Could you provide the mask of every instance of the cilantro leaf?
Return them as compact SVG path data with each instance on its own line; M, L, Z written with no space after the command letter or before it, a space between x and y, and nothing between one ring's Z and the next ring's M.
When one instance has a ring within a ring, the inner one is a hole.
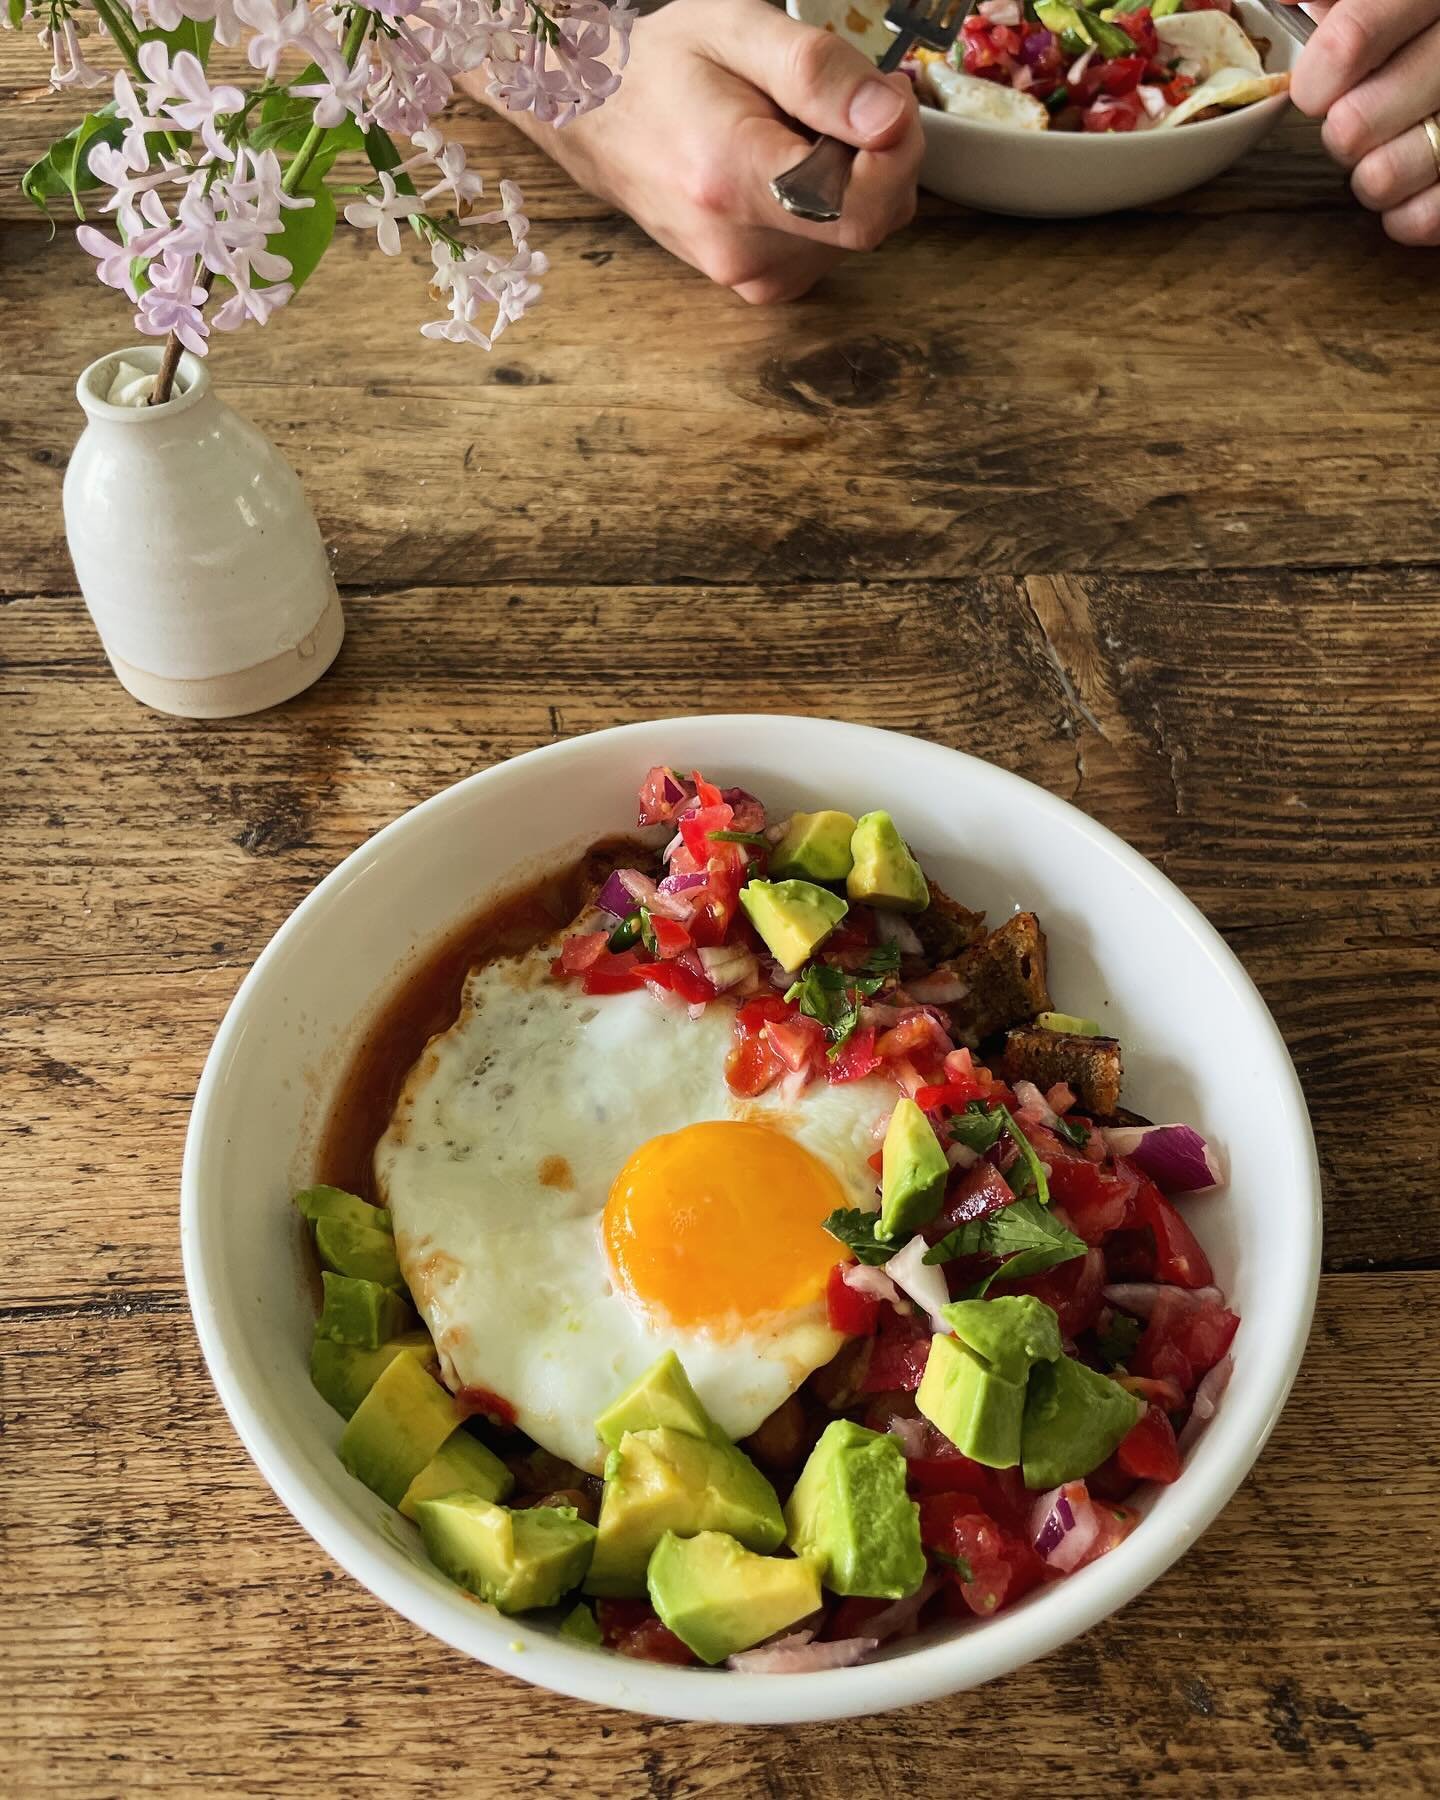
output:
M882 975L897 972L900 966L901 956L898 944L891 943L877 946L868 953L865 963L866 969L872 973Z
M971 1565L965 1558L951 1555L937 1550L931 1550L930 1555L933 1561L955 1571L960 1581L966 1583L973 1581L974 1577Z
M822 1228L853 1252L859 1262L874 1266L887 1262L896 1254L897 1247L893 1243L876 1241L875 1230L880 1218L879 1212L867 1212L858 1207L840 1208L825 1219Z
M763 833L721 829L708 832L707 836L711 841L769 847L769 840Z
M1142 1320L1116 1311L1106 1331L1099 1334L1099 1346L1106 1361L1112 1368L1126 1366L1144 1329Z
M987 1216L961 1224L931 1248L923 1260L928 1264L942 1264L963 1256L990 1256L1010 1259L983 1284L987 1287L997 1278L1018 1279L1084 1255L1088 1247L1082 1239L1063 1227L1034 1196L1018 1199ZM1012 1266L1023 1256L1026 1267Z
M1084 1124L1077 1122L1069 1122L1058 1117L1052 1128L1059 1137L1073 1147L1083 1150L1090 1138L1090 1131Z
M1007 1108L997 1105L994 1110L1000 1114L1004 1128L1019 1152L1028 1179L1025 1183L1026 1190L1033 1186L1035 1197L1043 1207L1049 1200L1048 1182L1044 1167L1030 1142ZM1018 1195L1022 1189L1013 1178L1016 1166L1012 1165L1011 1174L1006 1177Z
M981 1154L992 1148L1004 1131L1004 1120L998 1111L992 1113L982 1103L971 1101L964 1113L953 1116L949 1122L951 1139Z
M829 1054L833 1059L859 1024L861 1000L873 994L884 984L880 976L860 976L824 963L811 963L786 993L785 998L798 1003L802 1014L816 1019L824 1028L829 1045Z

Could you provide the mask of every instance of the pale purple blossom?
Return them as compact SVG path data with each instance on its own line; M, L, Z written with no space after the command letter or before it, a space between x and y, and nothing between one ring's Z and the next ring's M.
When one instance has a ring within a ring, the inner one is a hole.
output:
M244 103L244 94L234 86L223 84L212 89L197 56L185 50L173 56L162 42L152 41L141 46L137 57L147 78L147 105L152 115L161 113L182 130L199 133L208 151L217 159L226 160L231 153L217 122L223 115L238 112Z
M274 312L286 304L293 296L295 288L288 282L276 282L261 288L252 288L246 280L232 280L234 292L213 313L210 322L213 329L226 331L238 329L250 320L261 325L267 323Z
M379 247L386 255L397 255L402 247L397 221L419 213L422 209L418 196L399 194L393 174L383 170L378 177L382 191L379 198L368 197L346 206L344 215L348 223L359 229L372 229L376 231Z
M60 90L72 87L87 89L102 85L111 80L111 73L95 67L88 62L80 46L82 30L73 17L58 17L54 25L42 28L38 34L42 47L51 52L52 64L49 80L52 88Z
M466 152L460 144L445 140L437 128L430 126L412 135L412 143L419 148L419 154L399 165L401 171L412 174L429 163L441 178L420 192L420 198L426 205L443 196L449 196L457 213L463 216L483 191L483 178L467 168Z
M322 50L333 52L335 64L344 65L335 42L329 7L314 11L304 0L235 0L235 10L252 34L247 47L247 57L251 65L271 80L275 79L282 59L289 52L318 63Z
M457 256L450 245L437 242L432 248L434 284L448 300L449 317L421 326L424 337L457 343L469 343L487 350L512 321L519 318L542 297L538 278L549 267L545 256L521 244L507 261L476 247ZM475 322L488 305L497 309L487 333Z
M148 274L150 285L140 298L134 324L143 334L154 336L167 336L173 331L183 347L198 355L205 355L209 327L201 310L206 298L206 290L198 281L195 259L191 256L167 252L150 263Z
M88 157L89 169L99 182L113 190L101 209L116 214L119 225L129 238L142 230L141 204L143 196L171 180L172 168L164 163L151 169L143 159L139 161L123 147L97 142L91 146Z
M76 236L82 248L97 260L96 276L103 284L126 293L132 301L138 301L139 295L134 271L137 260L151 255L168 234L168 222L165 226L135 233L123 242L112 239L95 227L85 224L77 226Z
M448 103L453 93L453 84L446 70L429 56L421 39L405 23L395 27L396 35L382 37L372 42L372 77L364 115L389 133L408 135L425 127Z
M164 30L173 31L186 19L202 22L213 22L217 40L224 45L232 46L238 43L241 33L241 22L235 0L128 0L132 13L142 15L136 22L150 23Z
M348 116L366 117L366 96L371 80L371 71L367 60L362 56L352 69L346 69L342 62L339 69L326 75L320 82L292 86L288 91L297 98L312 99L316 102L312 118L316 124L328 129L339 125Z

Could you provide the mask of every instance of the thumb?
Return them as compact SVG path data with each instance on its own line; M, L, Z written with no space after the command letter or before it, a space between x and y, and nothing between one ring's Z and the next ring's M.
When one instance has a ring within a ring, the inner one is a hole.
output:
M808 127L863 149L883 150L901 141L917 106L912 83L902 73L883 77L863 53L831 32L800 24L770 5L728 2L708 9L704 54L770 97L779 109Z

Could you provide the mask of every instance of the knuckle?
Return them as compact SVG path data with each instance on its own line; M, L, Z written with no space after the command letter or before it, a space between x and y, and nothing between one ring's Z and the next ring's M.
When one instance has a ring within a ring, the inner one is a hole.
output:
M798 99L811 100L818 98L826 88L833 65L836 40L829 34L819 29L808 29L795 34L790 54L790 77Z
M1322 131L1322 139L1328 153L1337 161L1346 166L1356 164L1368 146L1369 125L1363 107L1353 94L1346 94L1329 109Z
M1424 205L1413 205L1384 214L1383 225L1387 235L1394 241L1409 247L1440 247L1440 185L1427 190Z
M683 184L685 196L691 206L699 213L716 216L725 216L732 210L735 198L733 182L728 173L716 164L700 165L690 170Z
M1386 144L1369 153L1360 160L1351 174L1351 188L1358 201L1371 210L1381 211L1396 194L1399 185L1400 173L1397 155L1393 144Z
M696 263L703 274L715 284L727 288L738 288L763 276L764 271L734 243L723 238L717 238L700 247Z
M1367 67L1374 28L1364 9L1338 4L1325 19L1330 60L1338 77L1346 86Z

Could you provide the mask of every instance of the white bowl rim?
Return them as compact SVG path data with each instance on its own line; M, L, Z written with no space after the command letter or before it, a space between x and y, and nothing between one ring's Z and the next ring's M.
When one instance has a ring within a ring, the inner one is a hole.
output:
M422 1629L494 1668L574 1698L655 1716L742 1724L802 1723L871 1714L939 1698L1011 1672L1087 1631L1157 1580L1216 1517L1248 1473L1280 1415L1303 1356L1318 1289L1322 1225L1318 1160L1302 1091L1281 1034L1247 972L1206 917L1147 859L1085 813L1018 775L975 756L902 733L832 719L777 713L715 713L635 722L545 745L478 771L407 810L348 855L292 911L246 975L218 1030L197 1088L182 1167L181 1240L185 1278L196 1332L215 1387L242 1443L290 1514L328 1554L371 1593ZM213 1245L201 1201L208 1163L224 1154L224 1144L207 1142L206 1115L246 1029L246 1011L272 963L337 889L382 858L415 819L466 804L475 787L501 780L518 764L546 764L560 779L567 764L660 729L699 745L713 733L766 727L813 737L818 762L826 739L868 737L877 759L898 742L948 775L959 761L1014 789L1020 802L1080 830L1179 919L1252 1019L1281 1076L1283 1114L1274 1128L1291 1145L1301 1197L1308 1191L1308 1237L1274 1274L1273 1307L1291 1323L1278 1352L1231 1389L1216 1421L1236 1443L1231 1459L1188 1469L1171 1490L1169 1533L1134 1532L1113 1551L1028 1603L946 1640L852 1668L783 1677L646 1664L576 1644L476 1605L457 1624L412 1577L379 1553L375 1531L309 1490L231 1365L216 1304L207 1288Z

